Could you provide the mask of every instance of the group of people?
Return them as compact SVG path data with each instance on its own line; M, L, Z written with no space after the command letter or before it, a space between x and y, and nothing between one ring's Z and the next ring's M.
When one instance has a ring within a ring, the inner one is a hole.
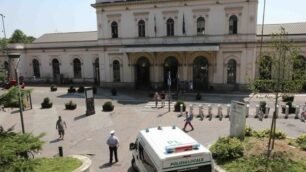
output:
M163 90L160 94L157 92L156 91L153 97L153 98L155 102L155 108L159 107L158 106L158 101L161 101L161 107L162 109L165 105L165 103L166 95L164 91Z

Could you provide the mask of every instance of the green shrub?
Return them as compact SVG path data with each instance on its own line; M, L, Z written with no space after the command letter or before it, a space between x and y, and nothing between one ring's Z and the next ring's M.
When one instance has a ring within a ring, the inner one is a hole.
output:
M302 149L305 151L306 151L306 135L304 134L302 135L300 135L296 140L297 145Z
M53 103L49 101L51 100L47 97L45 98L44 98L43 102L41 104L42 109L49 108L51 108L53 104L51 104Z
M261 110L265 115L266 107L266 101L260 101L260 103L259 110Z
M71 100L69 102L65 104L65 108L68 110L73 110L77 108L77 104L75 103Z
M52 92L57 91L57 87L55 85L51 85L50 88L51 93Z
M253 132L252 128L248 127L246 127L245 130L245 136L247 137L251 137L253 133Z
M110 112L108 111L113 111L114 107L115 106L111 103L113 102L108 101L104 103L103 106L103 111Z
M294 100L294 96L287 95L283 95L282 98L283 102L293 102Z
M286 139L287 136L284 132L280 131L275 131L275 139L280 139L278 140Z
M262 130L256 131L255 130L252 132L252 136L258 138L265 138L269 137L270 133L270 130L268 129L264 129L266 130ZM285 139L287 136L284 132L276 130L275 133L275 139Z
M112 96L116 96L117 94L117 89L113 88L112 87L111 92Z
M180 112L180 105L183 104L183 111L187 110L186 109L186 106L184 102L185 101L179 100L175 103L174 107L174 111L176 112Z
M76 91L76 89L72 86L70 86L69 90L68 88L68 93L75 93Z
M240 140L236 138L226 137L221 137L211 146L210 151L211 151L214 158L215 160L216 158L217 162L224 162L236 159L242 157L244 149L243 144Z
M77 91L79 93L84 93L85 89L84 90L84 86L80 86Z

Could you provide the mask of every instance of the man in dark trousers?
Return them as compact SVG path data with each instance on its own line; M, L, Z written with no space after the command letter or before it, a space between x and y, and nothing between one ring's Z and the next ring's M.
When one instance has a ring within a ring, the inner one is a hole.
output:
M59 116L57 121L56 124L56 128L58 131L59 135L59 139L63 139L62 140L64 139L64 135L65 133L64 128L68 129L67 128L65 121L64 122L61 118L61 116Z
M110 136L107 140L107 145L109 146L110 156L109 164L112 164L113 158L113 153L115 156L115 162L118 162L117 150L119 146L119 139L115 136L115 132L113 129L110 133Z
M187 110L185 114L186 116L186 117L184 121L185 121L185 124L183 130L186 131L187 124L188 125L191 127L191 130L194 130L194 128L192 124L191 123L192 119L193 121L193 114L188 112Z

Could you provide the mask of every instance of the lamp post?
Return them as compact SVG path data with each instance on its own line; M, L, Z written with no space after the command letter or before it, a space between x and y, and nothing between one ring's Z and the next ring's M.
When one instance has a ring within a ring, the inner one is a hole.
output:
M5 40L6 40L6 36L5 27L4 20L5 16L4 15L0 13L0 15L2 18L2 22L4 35Z
M25 131L24 124L23 114L23 110L21 96L20 86L18 72L18 67L20 60L20 53L9 53L8 56L11 61L15 60L16 58L17 60L17 62L15 68L15 72L18 90L18 96L19 104L19 108L21 123L22 132L24 135Z

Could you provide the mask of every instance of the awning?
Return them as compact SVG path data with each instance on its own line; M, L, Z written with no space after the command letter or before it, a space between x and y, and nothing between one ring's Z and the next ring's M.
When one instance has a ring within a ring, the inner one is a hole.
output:
M210 46L204 45L206 46L182 46L160 47L132 47L122 48L121 47L120 52L125 53L129 53L146 52L186 52L203 51L219 51L219 46L213 45L214 46Z

